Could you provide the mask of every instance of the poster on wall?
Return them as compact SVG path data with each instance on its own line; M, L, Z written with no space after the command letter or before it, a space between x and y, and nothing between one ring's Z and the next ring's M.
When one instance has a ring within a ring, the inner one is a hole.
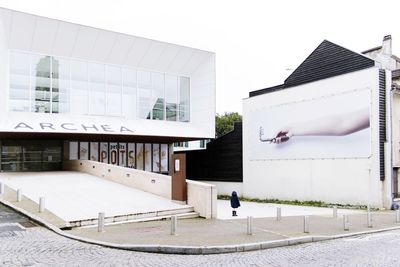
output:
M91 142L90 145L90 160L94 161L98 161L99 147L98 142Z
M144 160L144 148L142 143L138 143L136 146L136 169L141 170L143 170Z
M79 154L80 152L79 156L81 160L88 160L89 158L89 146L88 142L80 142Z
M108 163L108 143L100 143L100 162L107 163Z
M168 172L168 145L166 144L161 144L161 172Z
M129 168L135 168L135 143L129 143L128 146L128 162L127 164Z
M160 172L160 148L159 144L153 144L153 172Z
M152 145L150 144L145 144L145 170L151 172L152 170Z
M125 143L119 143L118 146L118 151L119 155L118 158L119 166L121 166L125 167L126 165L126 160L127 144Z
M249 156L250 160L281 159L311 159L334 158L362 158L371 156L370 112L371 100L371 94L369 89L362 89L340 94L321 97L297 102L265 107L251 112L249 120Z
M110 160L110 164L115 165L119 164L118 163L118 143L110 143L110 149L109 154Z

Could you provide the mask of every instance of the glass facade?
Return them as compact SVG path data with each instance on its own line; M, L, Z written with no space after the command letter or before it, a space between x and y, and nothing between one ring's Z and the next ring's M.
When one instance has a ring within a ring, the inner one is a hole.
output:
M162 120L186 122L190 122L190 79L186 77L156 72L139 70L66 58L55 57L46 55L29 54L24 52L10 51L10 60L9 111L48 113L66 113L80 115L91 115L121 117L129 119L137 119Z
M126 167L158 173L168 173L168 162L169 153L167 144L150 143L146 143L106 142L87 142L69 141L69 160L75 160L79 159L83 160L87 160L90 154L90 160ZM17 151L19 148L11 148L10 146L9 151ZM11 155L18 155L18 153L10 154Z

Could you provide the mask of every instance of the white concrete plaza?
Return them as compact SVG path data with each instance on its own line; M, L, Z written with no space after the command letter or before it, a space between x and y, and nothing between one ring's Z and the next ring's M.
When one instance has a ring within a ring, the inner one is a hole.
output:
M97 218L99 212L105 212L106 217L112 216L132 214L176 209L190 207L186 205L181 205L174 203L170 200L145 192L99 178L85 173L65 171L66 172L35 172L13 173L0 173L0 181L15 190L22 189L23 195L38 203L40 197L45 197L46 208L65 221L70 221Z
M254 218L271 217L276 217L277 213L277 207L281 207L281 216L294 216L313 215L332 216L333 212L332 208L325 208L305 206L288 205L267 203L245 202L240 202L241 206L237 210L238 216L232 218L232 210L229 200L218 200L218 216L217 214L218 219L240 219L247 218L247 216L253 216ZM338 216L345 214L352 214L365 212L361 210L347 209L338 209Z

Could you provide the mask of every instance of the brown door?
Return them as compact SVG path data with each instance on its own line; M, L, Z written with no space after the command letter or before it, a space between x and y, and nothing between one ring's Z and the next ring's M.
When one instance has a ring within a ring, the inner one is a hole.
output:
M170 170L172 170L172 200L182 201L186 201L187 200L187 196L186 173L186 155L184 154L173 154L172 157L171 166Z

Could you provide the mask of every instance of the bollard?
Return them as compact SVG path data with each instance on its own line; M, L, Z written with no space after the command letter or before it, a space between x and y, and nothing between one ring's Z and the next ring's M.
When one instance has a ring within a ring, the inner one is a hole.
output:
M277 207L277 212L276 219L277 221L281 221L281 207Z
M345 231L348 231L349 229L349 219L348 215L344 214L343 217L343 227Z
M40 197L39 200L39 212L41 213L45 211L45 199L44 197Z
M337 218L338 214L337 213L337 206L333 206L333 218Z
M367 216L367 224L368 228L372 228L373 227L372 224L372 215L370 211L368 211Z
M21 202L22 200L22 191L23 190L19 189L17 191L17 202Z
M303 232L305 233L309 233L309 216L304 216L303 219Z
M395 212L396 216L396 223L399 223L400 221L400 210L396 210Z
M248 235L252 235L253 234L253 230L252 221L253 217L252 216L248 216L247 219L247 233Z
M4 189L4 184L2 183L0 183L0 195L4 194L5 190Z
M104 232L104 226L105 218L105 214L104 212L100 212L98 215L98 232Z
M176 235L177 225L177 216L171 216L171 233L169 234L173 235Z

